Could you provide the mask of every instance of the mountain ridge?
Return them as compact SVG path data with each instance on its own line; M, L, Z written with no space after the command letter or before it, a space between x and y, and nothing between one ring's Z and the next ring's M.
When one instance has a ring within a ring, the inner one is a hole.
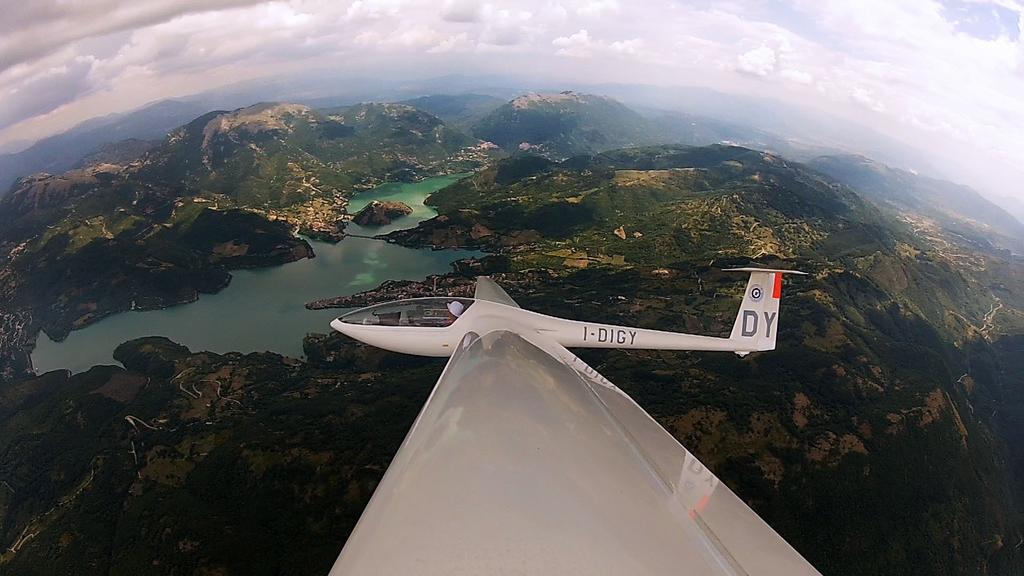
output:
M558 159L578 154L648 143L642 127L646 122L641 116L616 100L600 96L565 91L552 94L528 94L517 97L492 111L474 124L472 130L475 137L495 143L507 151L528 150Z
M970 234L976 238L986 237L1019 254L1024 253L1024 224L1004 209L967 186L921 175L905 170L893 168L860 155L833 155L819 157L808 161L807 165L851 187L869 199L897 211L912 212L934 218L951 231Z
M184 100L162 100L132 111L85 120L62 133L47 137L18 152L0 155L0 196L4 195L18 177L29 176L40 172L61 173L71 168L85 156L94 152L102 145L128 138L147 140L163 138L168 131L206 112L208 108L203 102Z

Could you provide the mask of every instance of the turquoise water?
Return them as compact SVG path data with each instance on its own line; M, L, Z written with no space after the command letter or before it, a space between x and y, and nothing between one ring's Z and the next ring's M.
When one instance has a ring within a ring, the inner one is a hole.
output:
M196 351L229 352L271 351L294 357L302 357L302 339L308 332L329 332L329 321L338 315L338 310L309 311L304 303L320 298L352 294L376 287L382 281L392 279L421 279L428 275L450 271L450 262L480 254L472 251L411 249L376 240L349 237L336 244L310 241L317 257L270 268L233 271L230 285L217 294L200 296L197 302L159 310L121 313L71 333L63 342L54 342L41 332L31 359L38 374L59 368L79 372L98 364L116 364L111 353L119 343L142 336L165 336ZM436 213L421 202L430 193L454 181L458 177L439 177L412 184L387 184L353 198L353 212L372 199L398 199L414 207L414 213L398 220L388 227L371 228L351 227L349 231L359 234L375 234L412 226Z
M353 214L357 212L372 200L387 200L404 202L414 210L410 215L394 219L391 224L385 226L367 227L350 224L346 231L351 233L370 236L389 233L391 231L413 227L419 222L433 217L437 213L433 209L423 204L423 200L431 193L468 175L460 174L434 178L414 183L387 183L368 191L355 194L350 200L348 207L348 211Z

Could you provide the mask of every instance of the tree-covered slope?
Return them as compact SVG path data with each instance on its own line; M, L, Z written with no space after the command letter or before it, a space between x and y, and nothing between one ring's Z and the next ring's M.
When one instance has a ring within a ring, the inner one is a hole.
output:
M120 346L115 356L129 368L99 367L72 377L59 371L0 389L0 537L6 546L0 557L0 573L21 575L196 574L326 574L429 391L442 364L437 361L388 355L358 346L332 347L331 357L302 362L272 354L195 354L162 338L146 338Z

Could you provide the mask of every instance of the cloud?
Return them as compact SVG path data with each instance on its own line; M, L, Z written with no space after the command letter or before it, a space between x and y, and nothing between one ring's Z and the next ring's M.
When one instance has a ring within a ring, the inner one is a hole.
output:
M127 3L110 0L98 0L90 2L69 2L58 0L40 0L29 2L17 2L4 6L4 16L0 21L0 71L27 62L57 51L75 41L162 22L183 14L257 3L257 0L151 0Z
M479 37L479 43L495 46L514 46L526 43L530 37L530 27L533 17L533 13L527 10L515 9L497 9L489 5L483 14L482 19L486 24Z
M469 51L474 47L474 43L468 33L463 32L458 34L447 37L442 40L428 50L428 53L442 54L447 53Z
M592 50L592 43L588 31L583 28L577 32L569 36L562 36L557 38L552 41L553 45L558 48L557 53L561 55L576 57L586 57L590 55Z
M776 53L773 49L763 45L748 51L738 56L736 67L738 71L759 76L766 76L774 72L777 60Z
M576 13L582 16L600 17L611 13L618 12L620 8L618 0L591 0L583 2L576 6Z
M515 25L495 25L489 27L480 35L480 43L498 46L514 46L520 44L524 41L526 35L524 30L520 27Z
M613 52L626 55L637 56L642 55L644 44L642 40L638 38L620 41L615 41L609 44L609 49Z
M853 100L876 112L884 112L886 109L884 103L877 99L870 90L862 87L855 87L850 94Z
M801 70L793 69L784 69L779 72L779 76L783 78L799 84L808 85L814 83L814 78L812 74Z
M445 0L441 13L442 19L449 22L465 23L476 22L480 20L481 12L479 3L475 0Z
M75 100L93 88L88 76L93 64L89 59L79 58L62 65L42 70L24 79L15 86L0 91L0 100L3 104L0 108L0 128L4 128L25 118L51 112L60 106Z
M407 2L404 0L356 0L348 6L345 12L345 18L351 21L370 20L393 19L398 17Z
M571 35L557 37L552 41L552 45L557 48L556 54L574 58L591 58L596 56L603 58L627 58L639 61L656 61L658 56L645 48L645 43L642 39L638 38L608 42L592 38L587 29L581 29Z

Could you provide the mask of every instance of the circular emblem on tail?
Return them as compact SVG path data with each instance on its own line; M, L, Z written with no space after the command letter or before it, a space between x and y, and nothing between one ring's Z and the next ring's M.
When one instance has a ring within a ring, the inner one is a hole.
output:
M757 302L761 300L763 295L763 289L758 285L756 285L751 288L750 292L750 296L751 300Z

